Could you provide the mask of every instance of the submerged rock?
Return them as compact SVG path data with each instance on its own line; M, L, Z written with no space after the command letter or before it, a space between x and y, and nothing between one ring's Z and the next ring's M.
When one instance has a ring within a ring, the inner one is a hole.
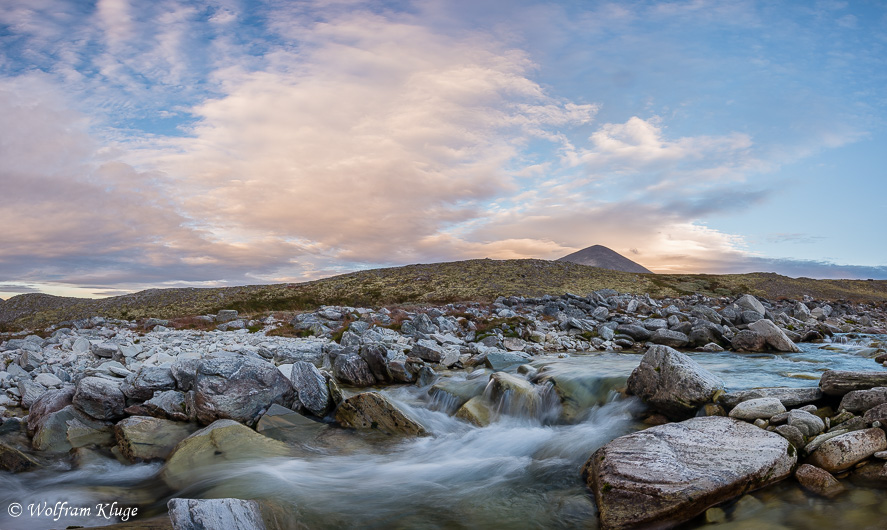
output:
M456 411L455 417L466 421L479 427L483 427L487 426L491 423L493 415L489 402L482 396L475 396L469 400Z
M290 450L284 443L264 436L233 420L221 419L187 437L176 446L161 471L160 476L172 490L180 490L200 480L202 473L211 470L217 466L222 466L239 461L286 456L290 454Z
M24 453L13 447L0 443L0 470L16 473L33 470L41 467L37 461Z
M828 498L834 498L847 490L832 474L821 468L808 464L803 464L795 471L795 476L803 488L816 494Z
M693 416L701 405L711 401L716 392L724 390L724 383L719 378L710 373L689 357L667 346L655 345L650 348L643 357L639 365L631 374L628 380L628 392L641 398L653 408L672 419L680 420Z
M603 528L667 528L691 519L714 505L789 477L797 458L796 453L785 438L739 420L714 416L657 426L615 439L594 453L583 468L583 474L597 501Z
M261 434L280 441L304 444L314 440L329 428L327 424L313 420L277 404L271 406L259 421L256 427L256 431Z
M427 434L425 428L416 421L409 417L392 402L377 392L366 392L350 397L343 402L336 413L335 418L343 426L357 429L370 430L378 430L387 434L398 435L396 434L417 435Z
M133 416L120 421L114 428L114 433L122 454L132 462L155 459L165 459L176 446L180 442L195 432L198 427L194 424L185 423L144 416Z

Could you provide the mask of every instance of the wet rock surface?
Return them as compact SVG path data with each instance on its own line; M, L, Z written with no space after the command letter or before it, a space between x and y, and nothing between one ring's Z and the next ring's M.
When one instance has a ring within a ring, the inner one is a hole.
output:
M599 506L603 528L669 527L690 519L716 504L788 477L797 459L784 438L733 418L708 417L663 425L618 438L596 451L586 463L583 472Z

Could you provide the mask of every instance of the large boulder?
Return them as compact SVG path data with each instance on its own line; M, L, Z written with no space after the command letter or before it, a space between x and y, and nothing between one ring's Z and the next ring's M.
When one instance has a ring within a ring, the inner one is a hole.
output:
M244 500L231 498L219 499L190 499L174 498L169 501L167 506L173 530L204 530L227 529L250 530L265 530L267 527L263 519L259 503L253 500Z
M884 430L877 428L868 429L849 432L829 439L822 443L809 457L808 463L833 473L849 469L859 462L871 456L875 453L887 449L887 441Z
M583 473L596 498L603 528L669 528L694 517L714 505L789 477L797 458L795 451L783 437L736 419L713 416L694 418L683 422L661 425L615 439L594 453L584 466Z
M765 341L773 350L781 352L800 352L800 348L772 321L766 319L762 319L752 323L748 326L750 330L763 337Z
M177 444L161 471L160 476L172 490L179 490L199 481L204 473L228 466L233 462L287 456L291 454L287 445L257 433L251 429L235 421L222 419L194 433Z
M367 392L352 396L344 401L336 412L335 418L342 426L365 430L377 430L384 433L393 435L398 434L417 435L426 434L425 428L415 420L411 418L392 402L377 392Z
M120 388L119 382L101 377L85 377L78 383L72 400L75 407L93 418L101 420L115 420L124 417L125 397Z
M724 388L724 382L706 370L688 356L667 346L655 345L646 352L639 365L631 374L628 380L628 392L641 398L653 408L672 419L680 420L692 417L701 405L711 401L715 394Z
M883 387L887 386L887 371L846 371L828 370L821 377L819 385L823 393L827 395L842 396L852 391L859 390L867 390L876 387Z
M198 421L203 424L209 424L219 419L230 419L251 425L274 403L288 407L292 405L295 395L291 382L272 364L256 358L233 356L226 356L202 361L197 366L195 380L195 408Z

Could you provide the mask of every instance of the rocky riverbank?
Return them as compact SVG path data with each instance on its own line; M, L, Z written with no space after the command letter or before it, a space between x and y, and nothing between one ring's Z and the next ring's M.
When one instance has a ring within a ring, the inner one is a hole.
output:
M481 428L514 409L554 425L577 422L577 410L599 401L598 391L529 364L541 355L596 351L645 353L627 383L627 392L642 397L649 407L646 422L664 424L613 441L589 459L584 472L598 502L604 527L633 527L653 520L677 524L743 493L792 475L800 458L808 462L796 472L801 483L824 495L834 495L848 471L882 452L886 371L873 371L886 359L879 343L858 353L872 358L872 373L826 372L820 389L761 389L743 393L724 393L724 383L679 351L794 352L799 342L820 341L834 334L884 334L885 313L870 305L845 303L766 301L747 295L732 300L693 296L659 300L602 289L584 296L497 299L496 303L372 309L333 306L291 316L273 315L246 320L232 310L179 321L148 319L139 322L98 318L61 323L35 333L6 336L0 347L0 384L5 392L0 398L0 469L20 473L62 461L74 464L108 452L122 462L164 461L159 477L172 496L200 481L201 470L246 459L299 456L299 440L319 440L331 446L342 442L337 433L355 429L407 437L428 435L426 425L375 390L392 385L432 385L430 392L451 415ZM190 528L187 522L208 509L223 522L243 517L256 527L275 524L265 507L240 501L218 502L192 500L169 507L175 528ZM639 506L637 483L670 485L642 495L654 504L625 516L626 506ZM880 485L881 465L859 467L852 476ZM642 474L657 470L684 470L680 483L696 489L681 489L670 479ZM456 382L438 375L467 370L469 376ZM670 456L649 461L651 443ZM768 448L751 459L747 447Z

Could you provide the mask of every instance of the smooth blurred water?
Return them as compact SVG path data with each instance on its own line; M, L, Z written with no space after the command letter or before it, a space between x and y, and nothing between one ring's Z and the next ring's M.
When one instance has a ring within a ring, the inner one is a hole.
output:
M624 398L614 392L641 360L639 354L593 353L561 358L549 356L533 361L540 373L576 381L601 381L588 395L598 402L583 409L573 424L557 420L560 404L542 401L535 414L523 414L503 406L494 423L482 429L451 417L452 406L429 394L429 387L392 387L382 391L425 426L431 435L407 439L370 434L349 434L347 448L329 440L316 447L303 447L304 457L271 459L231 465L205 473L197 484L182 492L168 492L154 479L159 464L125 466L109 460L93 463L80 470L57 468L15 475L0 473L0 528L64 528L67 524L96 525L107 521L75 519L60 521L10 518L1 508L10 502L28 503L65 501L86 505L125 499L143 507L143 513L161 513L169 496L263 498L285 514L292 527L331 528L597 528L595 506L579 475L581 466L594 450L615 438L644 427L634 418L644 407L636 398ZM701 365L724 379L729 390L766 386L814 386L824 370L884 370L871 359L860 355L873 342L886 337L869 337L803 346L800 354L689 353ZM819 528L830 514L851 513L861 528L880 523L887 512L887 495L883 491L858 489L837 501L826 501L803 494L791 480L757 494L763 501L757 512L735 514L734 528ZM475 377L488 378L489 372L447 374L456 382Z

